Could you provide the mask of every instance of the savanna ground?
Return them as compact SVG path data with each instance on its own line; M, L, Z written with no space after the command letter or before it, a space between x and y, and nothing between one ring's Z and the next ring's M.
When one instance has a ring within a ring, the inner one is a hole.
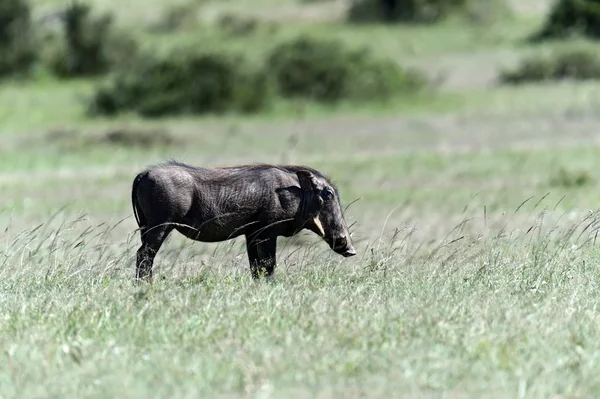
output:
M341 14L339 2L248 1L208 2L197 9L200 22L181 33L148 35L143 28L157 23L167 2L95 0L99 7L119 10L119 21L155 43L185 41L195 34L206 34L207 43L263 51L268 40L278 40L303 31L372 46L375 50L443 77L439 94L395 101L384 106L328 108L287 104L258 117L212 117L145 121L132 117L108 120L84 118L81 101L92 89L90 81L62 82L41 78L34 83L8 83L0 87L1 154L0 197L2 240L0 252L0 397L378 397L571 398L596 397L600 392L599 267L597 243L600 155L599 83L589 82L500 87L494 82L497 71L533 49L521 39L541 23L547 4L542 1L514 2L514 18L469 26L452 21L433 27L348 27L336 20ZM133 257L139 241L130 205L130 185L137 170L170 157L205 167L250 162L306 163L333 176L340 189L359 254L347 260L333 254L321 240L306 233L279 243L279 264L274 281L251 281L242 240L219 244L192 243L174 234L157 255L155 284L144 288L133 284ZM226 40L202 27L221 12L234 12L283 23L275 33ZM36 13L43 14L63 1L37 0ZM131 145L106 132L140 132Z

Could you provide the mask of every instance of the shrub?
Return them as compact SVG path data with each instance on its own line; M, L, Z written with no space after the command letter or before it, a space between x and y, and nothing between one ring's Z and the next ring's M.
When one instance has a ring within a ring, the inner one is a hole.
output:
M254 112L266 106L270 97L270 92L267 77L251 68L243 57L220 53L197 53L175 52L166 57L150 56L140 56L132 68L117 74L108 85L98 88L89 109L90 114L112 115L125 111L130 111L146 117L156 117L170 115L217 113L229 111Z
M36 60L35 36L33 30L31 22L30 8L27 0L2 0L0 3L0 77L27 72Z
M571 188L580 187L593 184L594 180L590 174L586 171L578 171L568 170L562 167L550 177L549 182L550 186L556 186L566 188Z
M595 51L587 49L571 49L561 51L557 53L549 55L534 55L524 58L521 62L515 69L502 72L500 76L501 82L511 84L518 84L522 83L569 79L581 80L600 79L600 54Z
M581 34L595 38L600 38L600 0L558 0L552 8L542 29L533 36L532 40L541 40L551 38L558 38L567 36L571 34Z
M381 21L394 22L406 22L429 23L436 22L448 16L451 12L465 8L468 2L467 0L353 0L348 13L348 20L352 22L377 22Z
M384 99L400 92L415 91L423 86L425 80L423 76L415 72L405 70L392 62L375 58L366 50L349 50L336 40L322 41L301 37L276 46L269 55L267 64L280 94L285 97L311 99L324 102L333 102L345 99L367 100Z
M60 77L75 77L101 75L107 72L118 65L126 63L135 54L137 47L134 41L121 32L117 32L113 24L113 15L107 14L97 17L92 17L90 5L74 3L64 13L64 24L63 35L55 46L49 48L46 52L46 60L51 71Z

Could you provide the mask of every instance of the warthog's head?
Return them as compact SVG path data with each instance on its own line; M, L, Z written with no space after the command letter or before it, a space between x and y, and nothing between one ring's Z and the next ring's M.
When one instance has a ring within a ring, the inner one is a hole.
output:
M347 225L342 212L340 201L337 191L326 179L317 176L311 172L306 170L300 170L297 174L302 192L302 197L300 207L300 217L306 221L304 227L314 232L323 238L328 244L333 251L346 257L357 255L353 245Z

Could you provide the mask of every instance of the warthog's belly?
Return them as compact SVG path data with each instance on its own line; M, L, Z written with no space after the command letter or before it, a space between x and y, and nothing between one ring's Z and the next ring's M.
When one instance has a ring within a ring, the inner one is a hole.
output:
M216 242L223 241L237 237L244 234L250 230L255 230L257 222L241 215L232 215L227 217L214 218L201 222L188 221L187 223L180 223L176 225L176 229L182 234L191 239L206 242Z

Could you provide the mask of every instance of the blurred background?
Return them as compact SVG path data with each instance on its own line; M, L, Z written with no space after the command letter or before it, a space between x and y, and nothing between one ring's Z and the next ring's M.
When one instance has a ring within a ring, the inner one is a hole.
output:
M357 241L363 243L400 228L410 230L421 239L431 241L444 236L463 220L473 219L465 229L475 233L506 224L510 214L514 229L530 221L532 212L557 211L576 219L598 204L600 101L600 58L596 41L600 36L600 1L588 0L224 0L93 0L72 2L56 0L0 0L0 221L15 232L44 223L59 212L58 220L84 218L82 227L122 222L108 232L109 239L122 244L137 228L131 214L130 189L133 178L141 168L170 158L204 167L260 162L308 164L330 175L339 187Z

